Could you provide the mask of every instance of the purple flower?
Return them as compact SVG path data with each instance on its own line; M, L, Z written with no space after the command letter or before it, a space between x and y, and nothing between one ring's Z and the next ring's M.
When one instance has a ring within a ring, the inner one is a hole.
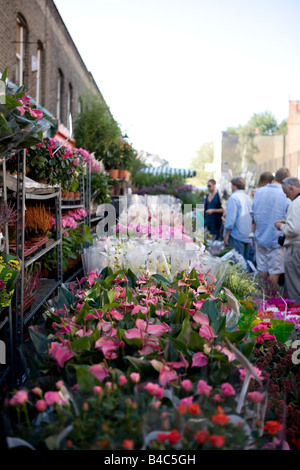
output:
M4 290L5 289L5 285L4 281L0 279L0 290Z

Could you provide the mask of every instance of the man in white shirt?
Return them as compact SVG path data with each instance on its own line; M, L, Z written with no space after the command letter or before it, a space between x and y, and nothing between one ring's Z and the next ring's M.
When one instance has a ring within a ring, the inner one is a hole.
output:
M286 287L289 299L295 300L297 304L300 304L300 183L298 179L294 177L288 177L283 180L282 184L282 188L287 197L292 201L287 211L286 220L277 220L275 223L275 227L282 232L284 237L285 257L284 265L285 267L285 277Z

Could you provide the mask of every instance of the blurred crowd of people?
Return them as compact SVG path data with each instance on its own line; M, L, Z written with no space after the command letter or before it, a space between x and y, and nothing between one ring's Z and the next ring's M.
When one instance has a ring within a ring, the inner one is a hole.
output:
M226 197L219 194L216 180L210 179L207 184L208 193L205 197L204 206L204 220L205 230L209 233L213 240L223 241L225 246L233 248L243 257L249 266L249 270L254 267L275 288L279 285L284 285L289 298L300 304L300 183L298 178L292 177L288 168L282 167L276 171L275 175L267 171L261 174L256 187L251 187L247 193L245 179L239 176L231 178L231 195ZM226 209L224 203L226 199Z

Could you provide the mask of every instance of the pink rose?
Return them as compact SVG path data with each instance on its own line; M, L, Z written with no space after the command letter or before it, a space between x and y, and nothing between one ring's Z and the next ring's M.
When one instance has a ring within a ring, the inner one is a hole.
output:
M47 405L45 401L43 400L38 400L36 403L36 408L39 412L43 412L47 409Z
M130 374L130 378L132 382L137 383L140 381L140 374L138 373L134 373L134 372Z
M127 378L123 375L120 376L118 381L120 386L124 386L127 382Z
M60 404L61 401L59 393L55 391L49 391L44 394L44 399L47 406L51 406L56 404Z
M258 403L263 401L264 400L264 396L261 393L257 391L252 391L254 392L249 392L247 395L248 400L254 403Z
M197 392L200 396L201 395L209 396L210 392L212 389L212 387L207 384L204 380L199 380L198 384L197 385Z
M236 394L235 390L232 386L231 384L227 383L223 383L221 386L222 393L224 397L228 397L232 396Z
M186 380L183 380L181 384L183 388L187 391L191 390L192 386L192 382L188 379L184 379Z

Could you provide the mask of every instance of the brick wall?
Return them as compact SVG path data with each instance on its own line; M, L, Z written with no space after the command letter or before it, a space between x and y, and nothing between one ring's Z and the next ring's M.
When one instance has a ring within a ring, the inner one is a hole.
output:
M72 88L72 116L76 118L79 99L88 90L103 97L91 74L87 69L57 9L52 0L0 0L0 45L0 72L7 66L8 68L8 78L16 84L16 48L17 14L21 14L26 22L26 33L24 79L24 84L32 97L36 98L36 71L32 71L32 57L37 55L38 41L42 46L41 95L40 103L56 117L57 113L57 94L58 70L62 70L63 78L62 113L61 122L67 127L67 101L69 84Z

